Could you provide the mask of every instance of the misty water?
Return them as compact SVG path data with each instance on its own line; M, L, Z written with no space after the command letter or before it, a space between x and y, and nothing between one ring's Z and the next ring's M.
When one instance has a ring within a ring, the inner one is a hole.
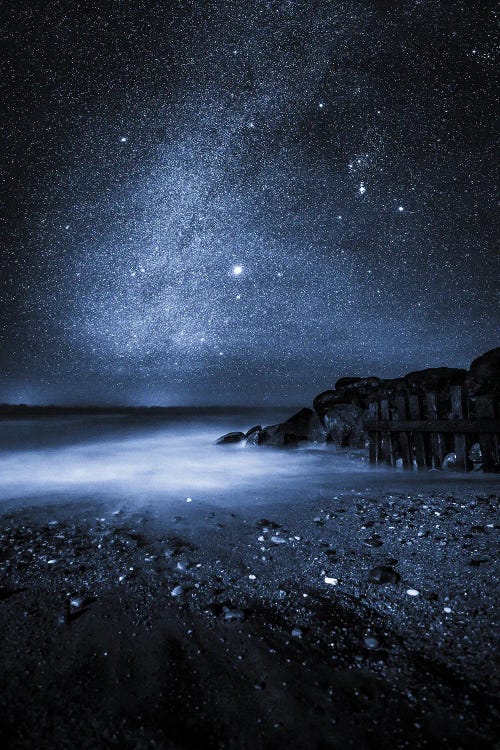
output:
M256 423L273 424L289 416L290 411L200 412L174 410L172 414L157 416L124 414L4 420L0 422L0 500L3 507L49 502L67 502L89 497L131 503L161 503L168 507L180 502L206 502L238 505L287 501L313 494L400 487L415 482L416 476L406 473L404 478L392 471L371 470L362 451L346 451L327 445L314 446L308 445L290 450L235 445L215 446L217 437L228 431L248 428ZM424 481L457 481L459 477L439 476L431 472ZM425 478L420 473L419 484Z

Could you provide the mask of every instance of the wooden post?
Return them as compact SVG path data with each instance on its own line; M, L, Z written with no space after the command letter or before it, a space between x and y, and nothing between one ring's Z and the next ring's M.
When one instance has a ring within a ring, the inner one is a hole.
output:
M481 449L483 471L490 470L499 463L498 435L484 433L479 435L479 441ZM493 399L491 395L476 396L475 403L476 418L487 417L494 418L495 414Z
M413 435L413 441L415 448L417 467L420 470L429 466L425 439L424 433L416 431ZM421 419L419 399L417 395L411 394L413 395L409 395L409 409L410 419L415 421Z
M399 432L398 435L399 442L404 469L408 469L412 468L412 460L408 433L404 432ZM396 397L397 421L405 421L407 417L406 412L406 402L404 394Z
M466 435L463 433L455 433L454 438L454 447L457 458L457 468L463 471L467 471L467 448ZM463 419L462 394L462 386L450 386L451 418L457 420Z
M384 430L384 431L381 437L381 442L382 454L381 459L391 466L395 467L396 463L393 439L393 437L389 430ZM387 398L380 401L380 420L388 424L391 420L390 416L389 405Z
M370 464L377 464L380 462L381 442L380 430L373 430L369 432L369 460ZM369 421L374 422L378 421L378 402L371 402L368 406Z
M441 433L431 433L431 468L437 469L441 468L444 456L443 443L443 439ZM425 415L428 420L434 421L438 419L437 400L436 393L433 391L428 391L425 395Z

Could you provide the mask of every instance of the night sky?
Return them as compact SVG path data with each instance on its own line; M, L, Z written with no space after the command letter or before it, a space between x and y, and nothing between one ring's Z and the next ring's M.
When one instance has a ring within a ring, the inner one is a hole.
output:
M2 233L0 276L0 401L39 403L306 403L344 374L394 376L431 365L467 366L474 357L498 344L498 256L496 252L496 197L494 3L450 0L234 1L37 2L21 0L3 6L1 77Z

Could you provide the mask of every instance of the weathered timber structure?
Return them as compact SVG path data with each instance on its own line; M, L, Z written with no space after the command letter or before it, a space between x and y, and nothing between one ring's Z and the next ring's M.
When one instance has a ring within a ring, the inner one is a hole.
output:
M481 461L483 471L494 470L500 463L500 421L498 397L495 393L470 397L462 385L450 385L446 394L429 391L422 394L410 393L400 393L391 398L382 398L369 402L365 427L369 437L369 462L376 465L388 465L405 469L437 469L446 465L446 458L452 456L453 469L468 471L474 468L474 446L479 446L480 450L475 450Z

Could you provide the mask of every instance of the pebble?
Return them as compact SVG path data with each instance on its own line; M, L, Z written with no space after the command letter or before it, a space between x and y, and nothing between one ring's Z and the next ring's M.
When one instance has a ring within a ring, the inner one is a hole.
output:
M271 542L273 542L275 544L285 544L286 542L286 540L285 539L278 536L271 536Z
M373 650L378 648L380 644L378 639L376 637L372 636L368 636L364 638L364 641L366 648Z
M244 611L236 609L231 609L225 606L223 610L224 612L224 619L228 621L239 620L244 620Z
M375 535L374 535L370 537L369 537L364 540L364 544L367 546L375 548L381 546L382 546L383 543L379 536Z
M173 588L170 595L173 597L177 597L181 596L184 592L184 590L182 586L178 585Z
M410 596L414 597L419 596L419 591L415 589L411 588L409 589L407 589L406 593Z
M292 629L291 634L294 637L301 638L303 634L303 631L299 628L296 627Z
M396 583L400 580L400 576L391 566L385 565L375 567L371 570L368 577L370 582L381 584L390 583Z
M337 585L338 583L338 579L336 578L325 576L324 581L327 584L333 585Z

